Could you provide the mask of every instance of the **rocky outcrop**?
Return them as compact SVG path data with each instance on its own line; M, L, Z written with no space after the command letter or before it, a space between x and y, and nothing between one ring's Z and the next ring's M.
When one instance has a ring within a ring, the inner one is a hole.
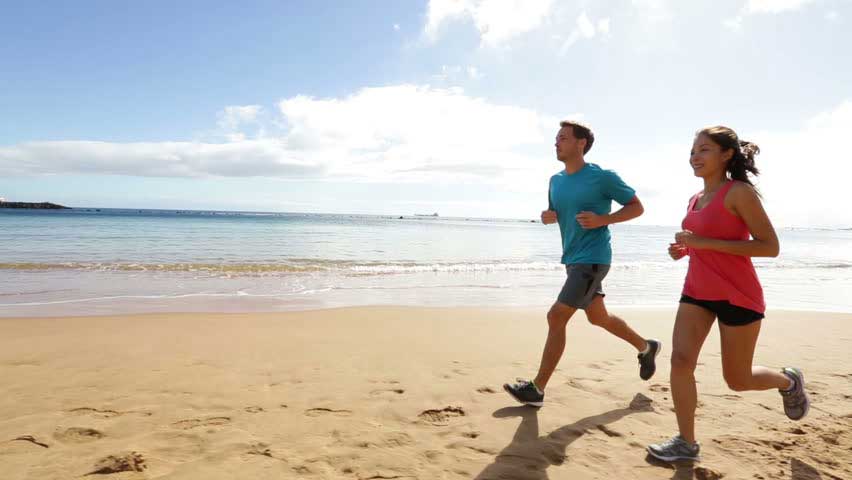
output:
M8 202L2 201L0 204L0 208L32 209L66 209L71 208L60 205L47 202L36 203L24 202Z

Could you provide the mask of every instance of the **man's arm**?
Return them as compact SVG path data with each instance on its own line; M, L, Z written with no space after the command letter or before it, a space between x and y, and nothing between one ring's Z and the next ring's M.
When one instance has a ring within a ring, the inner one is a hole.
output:
M598 215L593 212L584 211L577 214L576 218L579 224L585 229L593 229L617 223L625 222L641 216L644 212L644 208L637 196L635 196L620 209L610 214L604 215Z

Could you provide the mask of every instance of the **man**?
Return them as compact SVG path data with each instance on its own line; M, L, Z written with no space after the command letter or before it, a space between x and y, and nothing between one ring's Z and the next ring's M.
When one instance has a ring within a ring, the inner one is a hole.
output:
M620 318L607 312L601 282L608 273L611 261L610 233L607 225L628 221L641 215L644 209L633 189L624 183L616 173L586 162L584 157L592 147L594 136L589 127L575 121L562 121L556 139L556 157L566 167L551 178L549 192L549 209L542 212L541 219L544 224L559 223L563 248L562 263L566 265L567 278L557 300L547 314L549 330L537 376L532 381L519 379L516 384L504 384L504 389L520 403L536 407L543 407L544 391L564 351L567 322L578 309L584 310L589 321L633 345L639 353L640 378L647 380L656 372L655 359L661 348L660 341L642 338ZM613 199L624 207L610 214Z

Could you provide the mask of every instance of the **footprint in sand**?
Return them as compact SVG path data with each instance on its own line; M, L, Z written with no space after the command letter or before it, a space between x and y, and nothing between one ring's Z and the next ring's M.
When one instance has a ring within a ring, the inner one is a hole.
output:
M101 418L110 418L122 415L122 413L117 411L108 409L104 410L94 408L86 407L82 407L80 408L75 408L68 411L70 413L85 414L89 414Z
M597 383L600 383L606 381L602 378L597 378L579 377L575 377L576 380L585 381L589 381Z
M220 426L229 424L231 420L230 417L211 417L204 419L188 419L179 421L172 424L173 427L185 430L201 427L210 426Z
M741 400L743 397L739 395L733 394L714 394L709 393L705 394L708 396L730 400Z
M374 396L387 395L401 395L405 393L405 390L400 388L394 388L390 389L379 389L371 391L370 395Z
M449 423L450 419L454 417L465 416L466 414L464 410L460 407L449 406L439 410L435 409L426 410L417 415L420 419L425 421L434 425L445 425Z
M493 389L489 387L485 386L477 389L476 391L480 393L484 393L493 394L498 392Z
M39 441L34 437L30 435L21 436L10 440L10 442L18 441L22 441L31 443L38 446L45 448L49 448L49 445L45 443Z
M704 406L705 408L705 403L703 401L699 400L696 403L696 408L701 410ZM669 411L674 413L675 412L675 408L673 406L668 408ZM696 412L697 417L704 414L701 412Z
M59 441L65 443L85 443L97 440L103 438L104 434L97 430L90 428L72 427L59 432L54 433L54 438Z
M725 475L721 473L706 467L696 467L694 470L694 478L697 480L721 480Z
M446 448L451 449L455 449L460 450L462 449L472 451L484 455L492 457L496 456L499 453L495 450L490 448L470 445L463 441L461 442L457 442L446 445Z
M839 446L840 444L839 440L838 439L838 434L834 433L828 433L820 435L820 437L823 441L824 442L832 445Z
M68 413L79 414L88 414L100 418L111 418L123 415L132 414L136 414L146 416L152 416L154 413L143 411L126 411L122 412L109 409L99 409L88 407L81 407L68 410Z
M141 472L147 468L145 461L141 454L134 452L127 453L106 457L97 462L93 470L85 475L104 474L104 475L122 472Z
M312 408L305 411L305 416L315 417L327 415L342 416L350 416L352 413L352 411L343 409L339 410L327 408Z
M599 430L605 434L609 437L622 437L625 436L621 433L617 431L611 429L604 425L598 425L597 428Z
M268 444L260 442L250 445L248 450L246 453L249 455L253 455L264 456L272 458L276 458L273 454Z
M411 436L403 432L390 432L379 437L380 438L367 440L358 441L355 445L360 448L380 448L382 449L403 447L412 445L414 441Z
M250 406L243 409L248 413L259 413L264 411L263 407L257 406Z
M649 386L649 390L653 392L667 392L669 391L669 387L659 384L653 384Z

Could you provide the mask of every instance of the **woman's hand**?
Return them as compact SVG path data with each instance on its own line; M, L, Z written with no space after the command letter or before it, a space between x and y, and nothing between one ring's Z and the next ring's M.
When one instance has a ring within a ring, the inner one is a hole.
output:
M669 245L668 252L671 258L676 261L682 258L687 255L687 247L681 244L677 243L670 243Z
M675 234L675 243L684 246L682 247L698 248L702 248L701 243L704 239L704 238L694 234L691 230L684 230Z

